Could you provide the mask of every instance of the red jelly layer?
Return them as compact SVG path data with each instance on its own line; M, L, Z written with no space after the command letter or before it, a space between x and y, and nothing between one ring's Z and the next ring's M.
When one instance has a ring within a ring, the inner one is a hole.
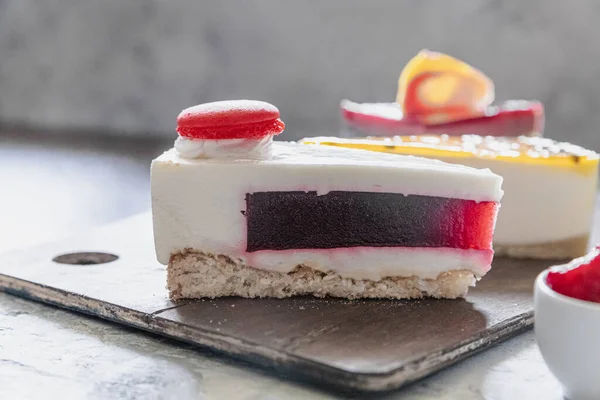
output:
M266 102L250 100L234 100L201 104L184 110L180 113L177 119L177 132L184 137L200 139L253 139L281 133L285 127L284 123L279 119L280 114L276 107Z
M388 103L381 103L381 110L379 114L377 104L342 103L341 109L342 117L349 127L362 131L363 135L380 136L437 134L458 135L472 134L486 136L512 136L529 135L533 133L542 134L544 126L544 109L541 103L533 101L510 101L500 105L488 107L484 115L447 123L435 124L425 124L417 117L406 117L395 118L388 115L393 106ZM398 105L398 114L401 115Z
M548 273L546 281L548 285L555 291L566 296L582 300L600 303L600 252L597 247L594 251L595 255L587 262L574 266L570 265L554 267Z
M496 202L485 202L429 196L388 193L334 191L321 196L314 192L299 192L259 192L246 194L247 242L247 251L305 249L321 249L355 247L437 247L484 250L491 249L493 232L498 206Z

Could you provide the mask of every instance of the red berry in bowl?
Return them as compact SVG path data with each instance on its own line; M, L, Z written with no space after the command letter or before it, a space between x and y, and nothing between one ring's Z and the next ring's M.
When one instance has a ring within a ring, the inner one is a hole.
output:
M547 285L555 291L563 295L574 298L587 301L600 303L600 247L596 247L592 252L585 256L574 260L568 264L551 268L547 275L546 281Z

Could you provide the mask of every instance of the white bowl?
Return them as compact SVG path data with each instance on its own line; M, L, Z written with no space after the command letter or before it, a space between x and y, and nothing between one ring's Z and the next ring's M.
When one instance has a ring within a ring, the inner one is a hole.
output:
M551 289L546 283L547 269L536 278L534 299L535 309L535 332L538 344L543 357L551 371L563 386L565 396L570 400L600 400L600 304L571 298L560 294Z

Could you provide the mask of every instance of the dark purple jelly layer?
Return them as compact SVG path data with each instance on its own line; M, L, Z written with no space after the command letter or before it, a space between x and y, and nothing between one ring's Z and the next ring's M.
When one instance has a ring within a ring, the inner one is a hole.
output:
M246 194L247 242L247 251L274 250L343 248L363 246L378 247L445 247L465 249L490 249L497 208L497 203L427 196L390 193L333 191L320 196L315 192L259 192Z

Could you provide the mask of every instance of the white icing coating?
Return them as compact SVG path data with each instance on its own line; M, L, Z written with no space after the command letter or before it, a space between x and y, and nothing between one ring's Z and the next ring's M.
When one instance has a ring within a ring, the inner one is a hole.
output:
M270 159L272 154L271 147L273 140L273 136L269 135L259 139L230 139L214 140L192 139L180 136L176 140L174 146L175 150L180 157L186 159L209 158L227 159L232 160L236 159L259 160L266 160Z
M332 190L341 190L414 194L481 201L500 201L503 194L501 187L502 178L494 174L488 169L477 169L420 157L386 154L360 150L282 142L272 142L272 159L260 161L245 160L193 159L181 158L173 148L157 158L153 163L165 167L172 165L184 167L195 174L210 173L211 177L216 177L220 186L225 182L235 188L237 183L248 189L244 192L284 190L313 190L325 194ZM256 191L243 182L260 182ZM182 173L178 167L178 174Z
M205 159L188 159L180 157L174 149L168 151L152 162L152 201L156 252L160 262L167 264L171 255L187 248L238 258L255 267L286 271L298 264L304 263L323 270L334 269L343 276L368 276L372 278L389 274L402 276L434 274L459 267L470 269L482 276L489 267L489 252L467 251L448 249L453 255L437 249L376 248L297 251L274 251L246 253L245 194L261 191L316 191L324 195L333 190L419 194L482 201L499 201L502 195L500 186L503 179L487 170L479 170L416 157L381 154L365 151L277 142L273 142L273 158L265 161Z

